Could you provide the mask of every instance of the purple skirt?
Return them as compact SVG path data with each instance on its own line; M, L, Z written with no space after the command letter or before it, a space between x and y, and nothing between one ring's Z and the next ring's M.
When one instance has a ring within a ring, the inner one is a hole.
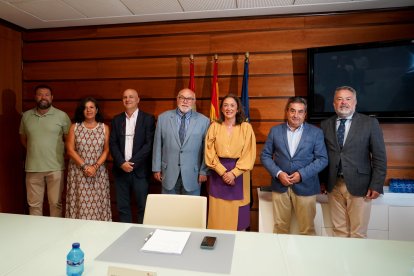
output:
M209 193L212 197L228 200L243 200L243 177L241 176L235 178L235 185L229 185L224 182L221 176L216 173L215 171L211 170ZM223 166L229 171L233 169L236 165L237 159L223 158L219 158Z
M221 176L216 173L215 171L211 170L210 180L209 193L213 197L225 200L243 200L244 197L243 192L243 176L241 175L235 179L235 185L229 185L224 182ZM250 204L247 205L239 207L238 217L238 221L237 230L243 230L250 226ZM223 158L219 158L223 166L229 171L233 169L236 165L237 159Z

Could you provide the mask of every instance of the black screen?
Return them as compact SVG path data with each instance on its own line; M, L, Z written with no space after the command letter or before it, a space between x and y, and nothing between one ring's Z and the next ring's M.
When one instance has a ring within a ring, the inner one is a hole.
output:
M357 111L376 117L380 120L392 119L397 120L414 120L414 43L408 41L404 42L398 42L378 44L352 45L337 47L328 47L309 50L309 106L308 111L310 119L316 120L326 118L334 113L333 104L333 97L335 88L345 85L353 87L357 92Z

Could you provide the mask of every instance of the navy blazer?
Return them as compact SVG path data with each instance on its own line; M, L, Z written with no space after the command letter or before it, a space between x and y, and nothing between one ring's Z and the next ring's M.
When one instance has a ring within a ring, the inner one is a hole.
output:
M298 171L301 176L301 182L293 185L292 188L295 194L302 196L308 196L320 193L320 185L318 173L324 169L328 163L328 158L322 130L312 125L305 123L303 125L303 132L294 156L290 156L287 135L287 124L285 123L280 125L272 127L269 133L261 155L261 161L264 166L272 177L272 182L271 186L273 191L281 193L286 192L288 188L282 184L276 176L278 171L282 171L288 174Z
M149 177L151 173L151 161L153 141L155 129L155 120L154 116L139 110L135 128L135 132L133 140L133 145L132 156L129 161L134 163L134 169L133 171L137 177ZM120 167L125 161L125 139L126 115L124 112L114 117L111 124L112 131L111 129L109 145L113 161L113 171L114 175L117 175L125 173Z
M326 146L328 150L329 162L326 183L327 192L331 192L336 183L339 161L342 160L342 170L347 188L350 193L355 196L365 196L369 188L383 194L383 187L386 175L387 166L387 162L385 146L382 131L377 119L358 113L354 113L348 135L341 150L337 140L336 131L336 124L337 116L335 115L321 122L321 127L324 133Z

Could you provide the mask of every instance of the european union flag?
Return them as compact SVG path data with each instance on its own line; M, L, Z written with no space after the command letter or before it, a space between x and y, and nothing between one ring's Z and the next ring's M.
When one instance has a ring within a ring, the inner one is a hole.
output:
M241 96L242 104L244 108L244 112L246 117L246 121L249 122L250 122L249 104L248 87L249 67L249 62L248 53L246 53L246 56L244 66L244 71L242 87L242 91Z

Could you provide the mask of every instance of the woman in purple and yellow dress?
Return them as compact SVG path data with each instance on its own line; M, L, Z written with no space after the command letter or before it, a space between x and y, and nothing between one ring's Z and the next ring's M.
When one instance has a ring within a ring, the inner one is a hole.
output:
M223 98L220 107L220 119L210 125L206 136L205 147L205 163L210 169L209 203L208 226L209 229L237 230L245 230L250 224L250 170L252 170L256 156L256 140L252 127L245 119L242 105L240 100L236 95L229 94Z

